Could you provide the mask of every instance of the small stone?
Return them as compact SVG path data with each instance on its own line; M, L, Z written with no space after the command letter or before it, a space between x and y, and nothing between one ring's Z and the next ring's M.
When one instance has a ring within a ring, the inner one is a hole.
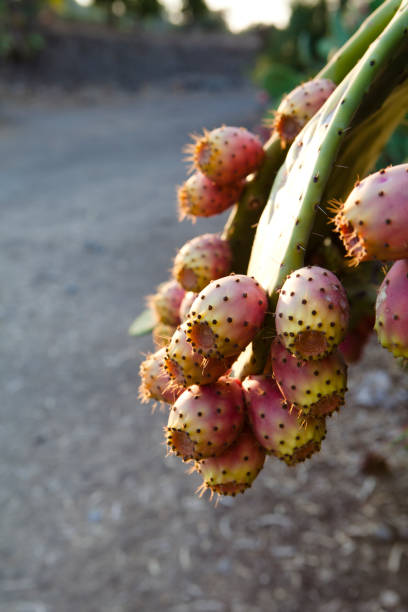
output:
M381 604L385 607L389 609L393 608L399 604L400 598L399 594L397 592L390 590L385 590L381 592L380 597Z

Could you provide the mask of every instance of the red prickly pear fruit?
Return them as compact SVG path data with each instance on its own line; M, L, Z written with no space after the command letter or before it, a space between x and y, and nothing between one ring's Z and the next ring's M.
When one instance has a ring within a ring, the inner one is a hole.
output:
M169 343L177 327L160 322L155 325L152 332L154 344L159 348L166 347Z
M300 422L298 412L286 402L274 380L270 377L264 376L248 376L243 382L244 393L249 419L253 433L258 441L265 449L268 454L274 455L289 465L293 465L308 458L315 452L320 450L321 442L326 435L325 418L312 418L302 423Z
M178 190L178 199L180 220L188 217L195 221L196 217L208 217L219 214L228 209L238 201L244 186L244 182L240 181L236 183L224 185L218 185L212 181L206 176L200 172L195 172Z
M186 292L184 297L181 303L179 311L179 316L182 324L186 319L192 304L197 296L196 292L189 291L187 292Z
M330 271L317 266L308 266L297 270L288 276L280 291L275 318L277 333L282 344L296 356L302 359L320 359L330 353L343 339L348 325L349 315L349 307L346 293L339 279Z
M235 496L249 488L263 467L265 459L265 451L257 442L250 429L247 426L239 435L233 444L220 455L213 458L208 458L195 463L195 469L200 473L203 478L203 482L197 491L202 495L208 488L212 494Z
M298 86L290 93L284 97L276 112L273 124L274 129L278 132L283 147L292 142L300 131L325 102L337 86L333 82L327 79L313 79Z
M352 266L357 266L361 261L374 260L396 260L408 257L408 164L403 164L381 170L356 183L344 204L338 203L333 208L337 213L333 220L335 227L341 238Z
M205 358L201 354L194 352L186 337L186 322L175 331L167 348L164 360L164 368L169 377L177 384L186 388L194 384L202 385L214 382L228 370L231 364L231 360L212 358Z
M202 386L194 385L181 394L175 403L169 414L168 425L166 429L166 441L171 452L179 456L185 461L192 459L196 460L221 454L235 441L244 424L244 405L242 387L239 381L232 379L222 378L213 384Z
M339 344L338 349L342 354L345 360L348 365L355 363L359 361L362 355L366 342L366 338L359 337L361 336L351 331L347 333L343 341Z
M382 346L386 348L396 357L408 358L408 259L403 259L395 262L390 269L384 279L379 289L376 304L376 311L375 328L379 341Z
M142 403L146 403L152 400L173 404L185 389L175 384L165 372L163 368L164 359L167 351L163 348L156 352L147 356L140 366L140 371L141 383L139 389L139 396Z
M228 242L215 234L206 234L196 237L189 241L181 248L177 254L174 262L173 273L174 277L186 291L200 292L211 281L230 274L232 262L232 252Z
M347 381L347 370L344 360L339 352L335 351L328 356L320 360L306 361L300 360L292 355L276 338L271 347L271 358L272 368L275 380L286 401L296 407L302 415L317 417L326 416L332 413L344 404L344 397Z
M350 328L343 341L339 344L338 348L342 354L345 360L348 365L356 363L360 360L361 356L373 330L374 322L374 317L370 314L361 318L356 325Z
M194 351L201 353L207 357L215 356L221 358L237 355L255 337L263 322L268 305L268 299L265 291L253 277L233 274L210 283L197 297L191 307L187 322L187 337L191 344Z
M222 186L239 182L258 168L264 159L265 153L259 138L244 128L240 127L223 126L209 132L205 131L203 137L197 137L194 144L187 147L186 151L190 153L195 166L199 170L215 183Z
M155 314L158 321L170 325L177 326L180 322L179 311L181 302L186 292L176 280L170 280L158 285L156 294L155 294L148 297L148 304Z

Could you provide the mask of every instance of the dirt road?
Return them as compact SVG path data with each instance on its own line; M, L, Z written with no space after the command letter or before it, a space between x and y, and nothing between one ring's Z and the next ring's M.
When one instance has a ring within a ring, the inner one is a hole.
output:
M251 125L258 107L252 90L237 89L208 93L148 91L135 97L88 104L61 99L44 105L4 103L0 112L1 206L0 246L1 252L0 344L2 401L0 405L0 612L369 612L408 609L408 498L407 453L393 443L407 419L408 387L403 374L373 342L362 366L352 369L348 407L330 421L327 441L319 457L293 470L271 459L253 488L237 500L223 500L217 507L193 495L198 483L175 458L166 458L161 438L166 416L138 403L138 369L142 354L151 348L150 339L131 340L126 329L144 304L144 296L166 277L177 247L195 234L220 228L222 221L177 224L174 187L186 176L180 153L191 132L225 122ZM359 468L368 449L387 454L391 472L387 475L366 475Z

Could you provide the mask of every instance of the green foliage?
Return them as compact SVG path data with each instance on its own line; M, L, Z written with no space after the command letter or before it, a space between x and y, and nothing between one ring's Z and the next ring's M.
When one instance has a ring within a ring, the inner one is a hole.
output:
M134 336L139 336L144 335L151 332L156 322L155 316L151 309L146 309L133 321L129 329L129 335Z
M164 12L163 6L159 0L94 0L94 4L104 9L106 20L109 25L115 25L121 17L126 15L140 20L149 19L158 19L162 17Z
M21 61L30 59L38 53L44 46L44 41L38 29L38 17L42 9L47 6L52 7L55 3L51 1L41 0L22 1L8 0L0 0L0 56L8 58L17 61Z
M263 89L265 89L273 99L278 99L286 92L290 91L295 88L304 77L302 73L297 72L292 68L281 63L270 62L267 57L263 56L257 62L253 75L257 83L261 84Z
M225 29L225 23L221 13L211 11L204 0L183 0L181 9L183 20L183 25L187 27L198 27L210 30L214 30Z
M201 21L209 17L210 11L205 1L206 0L183 0L182 5L182 12L185 23L196 23Z

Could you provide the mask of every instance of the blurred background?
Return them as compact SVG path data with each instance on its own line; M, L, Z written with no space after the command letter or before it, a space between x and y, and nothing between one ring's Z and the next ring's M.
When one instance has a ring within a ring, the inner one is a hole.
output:
M327 442L318 456L292 470L271 458L252 488L239 499L222 499L217 506L193 494L199 483L176 458L166 457L162 431L167 414L138 402L138 369L144 355L153 349L150 337L129 338L127 329L159 282L166 280L177 248L196 234L221 230L225 217L191 223L177 221L176 186L186 179L182 150L192 133L223 124L243 125L268 137L262 119L283 94L318 71L379 3L360 0L288 1L195 0L0 0L0 155L1 161L0 224L0 380L3 393L0 411L0 612L302 612L371 612L408 609L408 386L406 374L372 338L359 364L351 367L347 406L329 421ZM385 150L378 166L408 161L407 124L401 126Z

